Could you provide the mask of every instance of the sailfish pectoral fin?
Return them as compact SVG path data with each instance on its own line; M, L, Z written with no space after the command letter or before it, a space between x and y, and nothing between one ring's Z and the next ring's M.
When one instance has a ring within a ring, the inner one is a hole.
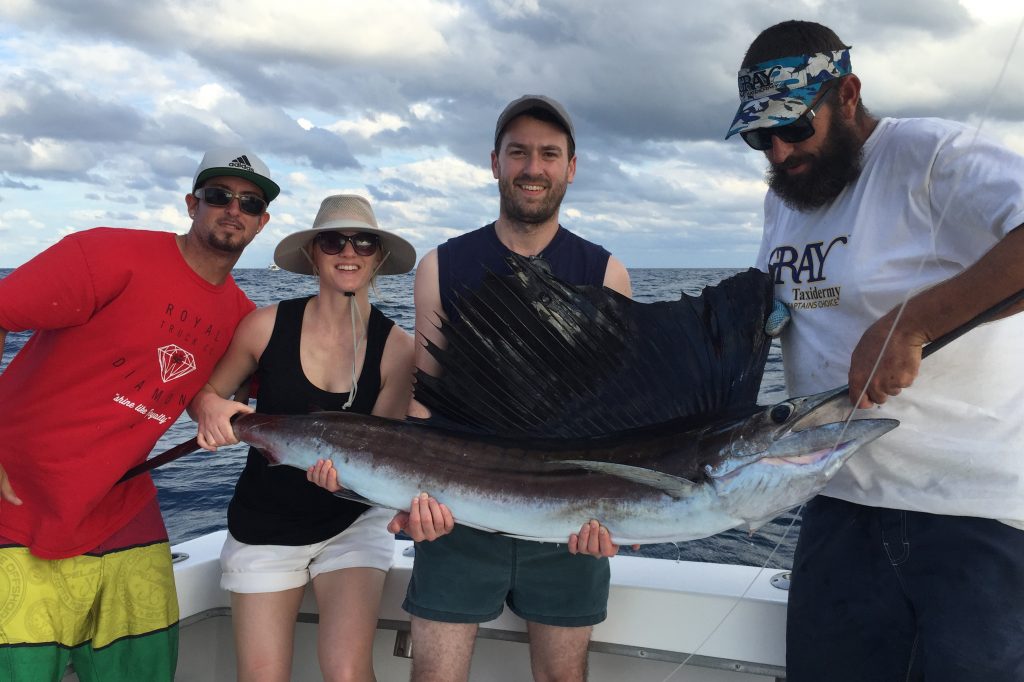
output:
M646 468L606 462L583 460L560 460L558 464L575 466L598 473L615 476L661 490L673 498L680 499L694 493L699 485L687 479Z
M377 504L363 496L349 489L342 487L342 488L334 492L333 495L340 498L373 506L377 506Z

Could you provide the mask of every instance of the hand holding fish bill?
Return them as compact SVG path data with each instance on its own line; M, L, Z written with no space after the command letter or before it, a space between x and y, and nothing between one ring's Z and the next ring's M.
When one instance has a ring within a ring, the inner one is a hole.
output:
M253 408L237 401L221 397L208 383L193 400L189 407L190 414L197 423L197 441L200 447L212 452L216 451L218 447L236 444L239 442L234 433L230 419L237 414L248 414L254 412Z

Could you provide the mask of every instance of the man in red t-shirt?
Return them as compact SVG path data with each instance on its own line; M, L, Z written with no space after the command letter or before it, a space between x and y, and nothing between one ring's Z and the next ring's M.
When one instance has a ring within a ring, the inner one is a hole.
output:
M10 589L0 592L0 669L12 671L14 680L60 680L70 659L81 680L173 680L176 662L178 612L168 540L149 475L117 483L125 472L142 461L204 383L227 346L239 320L255 307L229 275L243 250L268 222L267 205L280 191L262 160L248 150L236 148L207 151L197 170L185 204L193 221L187 234L101 227L73 233L0 280L0 342L11 331L33 330L33 335L0 376L0 572Z

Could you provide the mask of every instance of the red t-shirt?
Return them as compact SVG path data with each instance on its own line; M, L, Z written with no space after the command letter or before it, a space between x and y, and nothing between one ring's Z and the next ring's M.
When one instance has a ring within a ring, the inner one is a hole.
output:
M119 485L114 484L128 469L142 461L206 381L225 350L239 321L255 307L230 277L219 287L205 281L185 262L171 233L98 227L66 237L0 281L0 327L11 331L36 330L0 377L0 461L23 505L0 504L0 535L28 546L35 555L49 559L73 556L91 550L129 521L156 493L150 476L141 476Z

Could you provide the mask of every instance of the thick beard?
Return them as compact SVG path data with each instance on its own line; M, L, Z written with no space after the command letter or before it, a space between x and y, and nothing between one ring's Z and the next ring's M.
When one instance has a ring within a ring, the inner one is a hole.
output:
M498 181L501 213L510 220L519 224L536 225L544 223L557 214L567 189L567 182L551 180L549 190L546 200L539 203L517 201L514 183L518 180L529 185L532 178L521 174L518 178L502 178ZM537 184L548 184L548 180L540 179Z
M766 181L770 187L790 209L802 212L808 212L820 208L835 199L847 185L856 180L862 169L863 146L856 134L853 125L838 116L833 116L828 136L816 156L791 157L784 164L771 166L766 173ZM796 165L807 161L809 167L798 175L792 176L785 172L785 167Z

